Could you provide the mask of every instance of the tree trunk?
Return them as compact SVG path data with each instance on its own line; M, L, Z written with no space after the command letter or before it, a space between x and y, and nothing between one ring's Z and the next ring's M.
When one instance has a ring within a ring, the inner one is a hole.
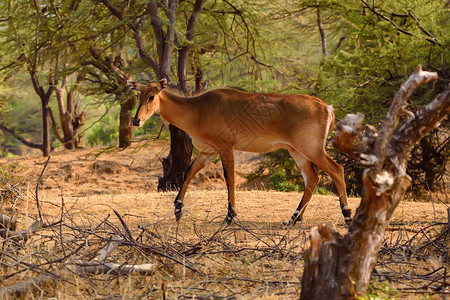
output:
M75 145L74 140L74 133L72 123L72 116L70 112L70 107L65 108L64 102L65 90L65 84L64 82L63 87L55 89L55 92L58 106L60 121L61 129L62 127L63 137L59 137L59 132L58 134L57 129L54 118L51 119L54 123L53 129L54 127L55 134L63 145L65 149L74 149ZM67 97L71 97L68 94Z
M171 149L168 157L163 160L163 177L159 177L158 187L158 191L167 191L180 188L183 182L184 174L190 163L193 148L192 141L188 134L173 125L169 125L171 140Z
M425 173L425 181L423 184L425 189L434 190L435 178L437 174L436 170L433 164L433 148L432 141L430 137L426 137L420 141L421 155L421 165Z
M450 88L439 95L427 106L414 114L406 110L407 101L419 84L435 80L438 74L422 71L420 66L403 85L395 97L379 133L372 127L367 126L365 132L361 131L363 118L362 114L354 115L347 115L337 127L334 143L335 147L357 159L359 163L367 167L363 176L365 191L362 200L347 234L343 237L324 226L316 227L311 230L311 247L305 263L305 269L302 280L302 291L300 299L354 299L358 296L365 296L370 279L388 222L410 183L410 179L406 172L407 161L414 145L434 128L450 111ZM396 129L402 115L407 115L411 118Z
M134 107L136 103L136 99L134 95L127 95L127 100L121 103L120 108L120 114L119 137L119 148L127 148L131 143L132 136L134 129L132 125L132 116L131 112Z
M176 36L176 14L179 1L173 0L168 0L164 6L164 10L166 17L163 22L158 11L158 5L156 1L149 1L147 9L152 24L159 64L156 61L145 48L140 33L145 16L137 20L137 23L128 25L130 29L134 31L134 37L139 55L154 71L159 79L165 78L170 82L172 63L172 56L175 48L174 43ZM163 177L159 178L158 190L168 190L181 187L183 174L189 165L193 147L190 137L184 132L174 126L169 126L171 137L171 150L168 157L163 160ZM205 3L203 0L196 0L193 11L189 20L185 36L187 41L191 41L193 37L196 22L201 11ZM185 67L186 61L184 58L187 54L190 47L190 42L180 50L181 58L178 67L179 72L178 76L185 74ZM107 0L100 1L119 19L123 21L123 15ZM186 81L179 78L183 87Z
M311 249L309 255L305 260L304 276L302 282L300 299L309 299L332 300L336 299L338 286L336 278L336 275L338 271L338 260L335 258L339 257L340 242L342 239L339 235L327 227L322 225L312 228L311 233ZM322 267L326 264L327 268Z
M43 133L42 152L45 157L50 155L51 147L50 132L49 123L48 116L49 118L48 107L48 100L42 99L41 98L42 110L43 131Z

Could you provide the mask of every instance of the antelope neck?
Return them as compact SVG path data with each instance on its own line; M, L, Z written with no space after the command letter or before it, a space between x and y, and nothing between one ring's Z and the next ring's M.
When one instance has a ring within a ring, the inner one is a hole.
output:
M189 104L189 99L186 97L176 95L167 90L164 90L159 93L160 109L160 115L163 119L169 123L174 125L181 129L186 130L186 117L188 117L192 114L191 107Z

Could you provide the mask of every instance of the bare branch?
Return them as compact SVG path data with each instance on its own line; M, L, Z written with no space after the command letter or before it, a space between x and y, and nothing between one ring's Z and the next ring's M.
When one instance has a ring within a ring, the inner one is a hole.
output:
M450 88L447 88L446 90L437 96L434 100L421 110L415 113L413 118L411 118L401 126L389 145L390 149L390 152L395 151L392 153L400 153L404 156L411 152L412 147L424 137L433 129L440 124L440 123L450 112Z
M52 127L53 130L55 135L59 142L61 142L63 144L66 142L59 132L56 121L54 115L50 106L48 106L48 112L51 119Z
M103 3L108 9L112 14L120 20L123 20L123 14L114 6L107 0L99 0L99 2Z
M5 124L0 122L0 129L7 132L13 136L15 138L25 145L31 148L38 149L42 150L43 146L42 144L37 144L26 140L18 134L16 133L16 129L7 127Z
M379 132L379 135L375 143L373 153L381 163L378 165L382 167L386 154L387 146L397 126L401 116L406 115L406 106L415 89L421 84L436 80L438 75L434 72L421 71L423 67L419 66L416 70L401 87L395 96L388 112L385 120Z
M408 15L415 20L418 26L423 33L430 37L430 39L426 39L430 42L434 44L439 44L437 45L443 46L443 43L437 39L434 35L423 27L419 19L414 15L412 11L408 11Z
M43 221L42 216L42 211L41 206L39 200L39 187L41 180L49 161L51 157L49 155L42 170L39 177L36 185L35 192L36 204L39 215L39 220L37 221Z
M407 35L413 36L411 35L414 35L410 32L398 26L393 20L386 16L376 11L375 8L370 6L365 0L361 0L365 6L375 14L385 20L391 23L396 29L398 31Z
M164 34L162 29L160 16L158 11L158 7L156 2L155 0L151 0L148 5L147 9L149 12L151 18L151 22L153 29L157 45L157 51L159 58L159 62L161 63L163 59L164 47Z
M152 275L155 270L155 264L147 264L135 265L115 263L105 263L101 264L97 263L80 263L76 265L79 270L85 273L101 274L99 273L108 274L110 273L115 274L126 274L133 273L143 275Z
M111 241L103 248L99 251L98 255L94 258L95 261L100 262L104 262L109 255L120 245L121 241L121 240L120 236L116 235L115 235Z
M20 231L12 231L6 232L5 236L5 239L9 239L17 241L23 240L25 242L32 236L41 229L42 229L43 224L42 224L41 220L37 219L28 229Z
M328 56L327 47L327 38L324 30L322 24L322 20L320 11L320 7L318 5L317 10L317 22L319 31L321 36L322 44L322 50L324 57L326 57Z
M185 40L186 38L185 45L179 50L178 67L178 78L180 87L182 91L187 92L186 79L186 67L188 54L192 46L192 42L194 35L195 26L200 13L204 6L206 2L205 0L196 0L193 10L188 22L187 29L185 35Z
M355 114L347 114L344 118L336 127L336 134L332 141L334 147L356 159L361 164L367 166L373 165L378 161L377 157L372 154L373 145L378 135L377 129L369 125L366 126L364 133L362 131L362 123L364 119L364 115L360 113Z
M6 215L0 214L0 230L4 230L2 229L9 230L16 230L16 227L17 221L14 217L10 217Z
M136 31L134 35L136 46L138 49L139 54L142 60L143 60L148 63L158 77L160 77L159 65L158 64L149 54L146 49L144 45L141 37L139 31ZM163 47L163 45L158 43L157 48L162 47Z
M164 41L164 50L162 62L160 59L160 67L161 77L166 77L170 83L170 75L172 60L172 56L174 45L175 34L176 18L176 9L179 1L173 0L169 0L169 3L166 12L168 19L167 32Z

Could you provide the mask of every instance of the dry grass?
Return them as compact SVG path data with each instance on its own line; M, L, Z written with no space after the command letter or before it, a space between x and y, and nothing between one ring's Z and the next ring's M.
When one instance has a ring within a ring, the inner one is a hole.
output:
M116 297L130 299L148 299L161 298L164 293L168 299L201 296L206 300L208 296L250 299L292 299L299 295L301 274L303 270L303 256L308 246L308 233L311 226L321 223L333 223L338 231L346 232L335 197L315 195L307 211L301 232L297 227L288 229L281 226L281 221L289 217L299 198L298 193L284 193L269 191L238 191L239 214L234 225L221 229L226 210L226 190L211 191L192 191L188 193L183 217L178 225L174 220L172 202L176 193L140 193L128 195L94 195L86 197L67 197L47 198L44 190L40 195L45 224L55 224L43 230L25 245L1 243L6 251L5 246L15 250L14 257L21 257L20 262L15 262L3 254L0 275L3 279L0 288L45 272L56 274L60 279L57 285L51 285L45 289L45 295L65 299ZM156 271L152 276L104 274L88 275L73 267L73 262L88 261L117 234L122 237L122 244L107 260L129 264L156 263ZM404 228L412 235L425 225L434 223L434 216L429 203L403 202L394 216L387 244L397 242L398 228ZM22 227L27 227L36 216L35 200L31 197L24 200L23 207ZM430 268L430 262L419 263L416 258L412 264L398 263L390 268L417 273ZM446 220L445 205L436 205L437 220ZM126 233L114 210L120 213L131 233L132 239ZM434 259L434 268L445 266L439 259ZM358 199L350 199L352 209L358 205ZM377 268L381 274L385 271L385 265L380 264Z
M52 297L60 299L81 299L102 298L138 299L185 298L195 296L199 299L224 299L228 298L251 299L293 299L299 296L304 253L309 246L308 241L309 229L316 224L331 223L341 234L346 232L337 197L314 195L304 217L303 227L284 228L280 223L289 218L301 198L301 194L258 190L237 190L238 215L235 223L228 227L221 228L226 212L227 193L214 165L204 172L187 193L182 221L177 224L173 215L173 202L176 192L162 193L154 192L159 164L154 152L144 149L136 153L132 149L119 152L104 153L93 162L90 150L55 153L44 175L39 194L45 227L26 243L9 239L0 240L0 289L42 274L52 274L57 280L25 298ZM400 298L415 299L439 286L445 268L449 266L448 258L436 251L432 243L420 248L435 237L442 226L433 225L447 220L447 207L435 198L435 206L428 202L402 202L397 209L387 233L376 278L392 281L388 286L401 289ZM10 174L19 174L21 185L1 185L4 190L0 213L17 216L19 229L27 229L38 217L33 189L45 161L41 158L30 158L0 160L0 164L8 167ZM112 271L107 274L86 274L77 264L91 260L116 235L121 237L121 244L106 260L127 264L155 263L156 270L152 275L125 274L119 275ZM348 203L354 211L359 204L359 198L351 198ZM128 229L129 234L114 212L118 212ZM163 150L158 145L154 145L158 152ZM430 231L421 228L432 225ZM408 290L411 286L420 290ZM419 289L428 283L428 288Z

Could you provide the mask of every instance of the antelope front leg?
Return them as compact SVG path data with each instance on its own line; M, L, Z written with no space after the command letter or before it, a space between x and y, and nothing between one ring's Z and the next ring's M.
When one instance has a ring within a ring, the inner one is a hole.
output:
M304 180L305 188L302 198L298 206L289 221L290 222L283 222L284 225L293 225L297 222L302 220L303 215L308 204L319 181L319 178L317 172L312 164L312 162L304 157L303 155L294 149L289 149L290 154L294 159L301 173Z
M174 202L174 212L176 217L176 221L179 221L182 215L182 210L184 197L186 193L188 186L191 180L195 175L198 172L208 164L218 153L210 153L200 152L185 172L183 184Z
M234 155L232 149L228 150L228 151L221 153L221 158L224 172L224 176L226 181L228 193L228 211L227 215L225 219L226 224L230 225L232 221L236 214L235 202L234 169Z

